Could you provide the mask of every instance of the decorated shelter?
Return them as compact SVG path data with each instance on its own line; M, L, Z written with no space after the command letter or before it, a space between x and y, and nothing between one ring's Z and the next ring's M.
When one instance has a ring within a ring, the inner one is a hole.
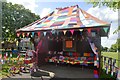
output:
M18 38L20 34L25 35L32 35L35 41L39 43L40 41L40 39L38 37L40 37L42 33L44 37L46 37L48 43L47 45L48 55L49 53L47 60L49 62L60 62L72 64L78 64L85 65L94 64L98 69L99 65L100 52L101 42L101 37L107 37L109 32L110 26L110 24L99 19L91 15L85 11L78 7L80 6L76 5L74 6L73 6L62 8L57 8L52 12L46 16L24 27L19 29L16 31L18 36ZM49 56L53 54L58 54L59 52L64 58L59 59L54 56ZM36 45L37 47L39 49L39 45ZM37 38L36 37L37 35Z

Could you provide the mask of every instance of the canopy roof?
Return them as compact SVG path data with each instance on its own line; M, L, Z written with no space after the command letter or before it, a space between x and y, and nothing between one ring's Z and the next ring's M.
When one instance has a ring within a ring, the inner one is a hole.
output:
M74 6L73 6L62 8L56 8L56 10L55 10L51 13L41 19L38 20L24 27L17 30L16 32L25 32L38 31L42 31L57 30L62 30L77 29L92 28L104 27L107 28L105 27L109 28L107 30L107 34L109 31L110 24L101 20L100 20L97 18L91 15L85 11L78 7L80 6L76 5Z

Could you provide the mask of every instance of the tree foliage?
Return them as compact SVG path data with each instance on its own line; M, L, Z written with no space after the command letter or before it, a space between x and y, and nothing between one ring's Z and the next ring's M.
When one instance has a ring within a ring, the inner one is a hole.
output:
M3 40L9 39L9 40L13 39L14 40L16 36L16 30L29 24L36 20L37 20L40 18L37 14L36 16L34 12L33 14L29 9L24 9L26 8L22 5L16 4L13 5L12 3L2 2L2 36Z
M119 51L120 53L120 37L118 40L117 38L117 42L115 44L111 45L110 51L113 52Z
M93 4L93 7L100 6L98 7L105 6L106 6L114 10L119 9L120 9L120 5L119 2L120 4L119 0L88 0L90 1L88 3L92 4L91 3ZM89 1L87 0L85 0L87 1Z

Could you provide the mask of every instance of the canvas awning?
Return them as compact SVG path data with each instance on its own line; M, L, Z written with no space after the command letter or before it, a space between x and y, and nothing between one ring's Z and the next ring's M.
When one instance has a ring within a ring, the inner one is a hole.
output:
M62 30L77 29L91 29L95 28L97 29L99 28L101 32L99 33L102 35L106 35L104 36L108 35L109 30L110 28L110 24L101 20L100 20L97 18L91 15L85 11L78 7L80 6L76 5L74 6L62 8L55 8L57 9L48 15L44 17L43 18L36 21L24 27L17 30L16 32L23 32L42 31L57 30Z

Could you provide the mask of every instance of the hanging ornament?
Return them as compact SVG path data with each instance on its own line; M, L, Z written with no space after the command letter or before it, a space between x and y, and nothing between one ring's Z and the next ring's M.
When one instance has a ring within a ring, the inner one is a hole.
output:
M28 37L30 33L28 32L26 36Z
M23 39L25 37L25 33L22 33Z
M103 28L103 29L107 34L108 29L109 28Z
M64 35L66 34L67 30L65 30L63 31Z
M55 30L52 30L51 33L54 34L55 34Z
M89 29L91 28L87 29L88 33L91 33L91 29Z
M79 31L83 31L83 29L79 29Z
M40 36L40 32L37 32L38 36Z
M44 36L46 36L46 32L43 32Z
M17 33L17 37L21 36L20 35L20 33Z
M73 36L74 30L70 30L70 31L72 34Z
M32 32L32 38L34 36L34 32Z

